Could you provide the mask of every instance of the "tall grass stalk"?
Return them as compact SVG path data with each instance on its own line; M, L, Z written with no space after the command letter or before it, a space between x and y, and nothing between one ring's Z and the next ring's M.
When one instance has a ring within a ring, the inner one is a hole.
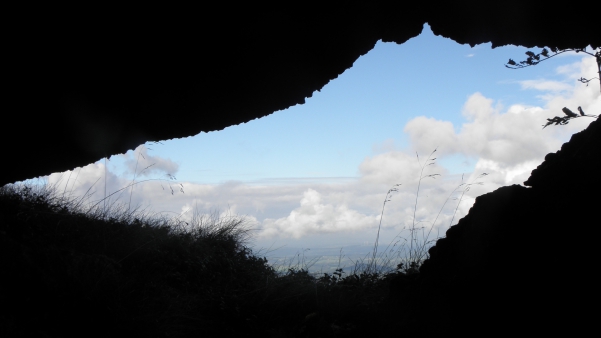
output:
M398 191L397 187L401 185L402 184L396 184L391 188L389 189L384 200L379 222L376 240L374 244L374 247L372 256L367 272L375 271L375 267L378 245L379 241L379 237L384 210L386 203L390 201L390 195L394 192Z
M436 159L430 157L438 150L435 148L425 161L423 166L421 166L420 177L418 181L418 185L416 195L413 218L412 223L412 227L410 231L410 245L409 258L411 262L415 262L413 248L415 228L416 213L420 187L422 179L430 177L432 178L436 178L436 176L440 176L440 174L432 174L423 176L423 172L426 166L432 165ZM417 159L419 164L419 156L417 152L416 153ZM417 259L417 264L421 263Z
M421 185L421 180L425 178L435 178L441 174L432 174L424 175L425 168L435 163L436 158L431 157L438 149L434 149L429 155L423 164L420 161L418 152L416 156L421 168L417 188L414 206L412 223L410 229L409 250L408 257L401 257L401 263L397 265L397 268L402 268L408 271L415 272L417 269L426 258L428 245L439 239L440 229L437 228L437 234L436 239L430 240L431 233L437 222L443 209L450 200L457 200L457 198L450 198L462 187L464 187L452 217L449 226L451 226L463 197L472 185L482 185L482 182L475 182L480 178L489 174L483 173L476 177L472 183L464 183L462 174L461 183L450 193L439 210L429 229L425 235L422 227L421 243L418 243L418 239L416 233L419 229L415 228L421 221L417 223L416 213ZM398 246L396 255L400 255L401 250L405 251L405 245L406 239L397 235L398 240L393 239L382 253L378 263L378 256L379 238L383 216L386 204L391 201L391 197L392 193L397 192L398 188L401 184L396 184L389 189L384 200L380 217L376 239L371 255L371 257L353 262L356 270L362 265L366 267L362 270L366 273L382 274L383 270L382 266L389 266L394 258L394 248ZM362 264L363 260L367 260L368 264ZM392 246L392 250L389 255L388 251ZM405 241L399 245L400 240ZM379 262L380 268L376 268Z
M158 181L161 185L162 189L165 190L162 184L166 180L173 196L174 190L171 185L172 181L177 181L176 177L168 173L164 175L169 179L161 178L152 178L136 181L137 177L145 171L155 165L157 163L153 163L147 166L140 171L137 170L140 156L145 159L146 159L140 150L137 157L133 178L131 182L125 186L107 195L107 167L106 162L108 158L104 157L104 193L102 198L96 202L91 202L87 205L90 213L93 209L95 213L99 212L95 209L101 202L102 204L103 214L108 215L110 214L109 210L115 207L116 200L119 200L120 196L111 203L111 199L115 194L120 193L120 195L128 189L130 189L129 199L127 205L127 210L132 211L131 204L133 192L133 188L138 184L153 181ZM78 200L75 204L72 198L69 203L80 210L84 203L90 199L93 193L90 192L102 177L99 177L86 191ZM72 195L74 187L81 170L80 167L70 190L67 191L69 182L73 171L70 172L67 181L63 190L63 197L66 201L68 195ZM184 193L184 187L180 182L179 187L179 191ZM134 208L134 210L138 210L138 208Z
M469 188L473 185L481 185L484 183L482 182L475 182L480 178L488 175L488 173L483 173L476 177L473 182L468 184L463 183L459 186L465 185L467 185L466 186L461 195L458 202L454 213L449 225L450 226L452 225L453 221L459 206L465 193L471 189ZM463 174L462 176L462 182L463 180Z
M12 317L32 326L11 326L13 330L2 336L32 336L19 332L29 330L44 336L47 329L53 335L74 336L82 331L63 324L65 318L100 331L99 336L170 336L175 337L204 336L364 336L369 333L384 337L378 330L392 322L395 314L386 310L393 308L411 313L414 303L383 303L389 292L388 280L383 275L384 269L406 246L406 238L391 242L383 251L379 246L379 238L385 207L401 184L397 184L388 190L382 206L376 241L372 251L362 260L357 260L351 273L345 276L340 265L343 257L341 248L336 272L317 278L307 271L317 260L307 258L305 249L280 267L269 265L266 258L260 258L246 246L252 233L245 219L217 212L205 214L194 208L192 216L184 220L181 213L175 217L158 217L131 207L131 189L130 202L116 204L120 198L110 199L140 183L161 179L138 180L139 174L124 187L88 204L92 189L101 177L89 187L83 197L74 197L67 186L71 180L72 171L61 194L56 183L33 188L15 185L0 187L0 205L10 221L0 222L0 238L18 239L22 249L15 252L21 262L35 261L35 266L50 266L35 275L48 288L43 297L31 297L26 306L40 311L18 313L13 311ZM472 184L463 183L451 193L442 208L460 187L464 187L459 203ZM415 231L419 223L416 219L417 197L411 231ZM21 297L13 297L10 303L16 306L22 302ZM420 179L425 177L423 167L434 161L430 156L422 168ZM422 255L410 255L414 262L421 262ZM426 245L432 229L422 236ZM70 304L85 304L85 310ZM440 210L432 225L440 218ZM416 252L421 246L411 248Z

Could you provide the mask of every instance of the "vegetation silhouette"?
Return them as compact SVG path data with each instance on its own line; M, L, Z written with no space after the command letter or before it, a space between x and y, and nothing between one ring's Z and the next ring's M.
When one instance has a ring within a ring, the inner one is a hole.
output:
M131 207L131 194L124 204L109 200L113 195L141 182L134 179L128 186L106 196L99 201L90 199L91 186L84 197L75 197L57 185L11 184L0 188L0 248L2 252L0 268L5 276L0 282L1 311L0 336L32 336L69 337L82 336L102 337L118 335L158 337L187 337L193 335L223 336L254 335L278 337L341 336L351 337L397 330L393 318L401 311L411 318L411 304L392 301L390 287L395 278L417 274L428 240L420 244L414 234L411 258L388 270L382 269L393 261L388 246L379 256L375 250L369 265L356 262L354 271L346 275L340 267L332 273L313 274L307 269L312 264L299 256L295 265L291 259L287 266L274 266L260 253L247 247L253 232L244 219L215 212L208 215L195 210L190 220L153 214ZM422 167L420 179L439 175L423 175L424 169L435 161L430 155ZM400 326L406 331L417 330L410 320ZM395 288L396 293L411 293L410 288ZM411 233L419 230L414 219ZM390 200L391 189L387 194L384 204ZM469 188L463 182L460 187Z
M483 173L476 177L472 183L464 183L462 178L461 182L449 195L439 210L437 215L426 233L424 234L425 227L419 227L420 220L416 223L416 215L420 189L422 180L426 178L430 178L434 179L441 174L428 174L424 175L425 168L435 164L436 158L432 157L437 150L436 147L426 159L423 164L420 161L418 152L416 155L417 160L420 165L420 171L413 210L413 215L410 228L408 229L410 233L408 253L403 251L402 246L397 249L397 253L403 252L405 254L395 257L401 261L397 264L397 268L405 273L416 273L423 262L427 258L428 250L436 240L440 238L440 232L438 227L436 238L430 239L431 232L434 227L444 208L449 200L457 200L457 198L452 198L452 196L458 189L463 187L463 190L453 214L449 227L451 226L464 195L468 191L472 185L481 185L484 183L476 181L489 174ZM373 272L384 273L382 269L377 269L378 264L377 251L379 243L379 236L386 203L391 201L391 197L393 193L398 192L398 187L402 185L399 183L392 186L388 191L384 200L380 217L377 234L371 258L368 263L366 271ZM393 259L388 255L384 255L385 259L380 258L380 266L388 267ZM395 253L388 250L391 249L390 243L384 252ZM392 245L392 249L399 244L400 240L398 240ZM418 237L420 229L423 232L421 238Z
M583 53L594 57L598 66L598 75L599 76L587 79L583 77L577 80L588 86L590 81L598 78L600 85L600 93L601 91L601 47L594 51L590 52L583 48L574 48L560 49L556 47L550 49L552 53L551 54L547 48L543 48L541 52L537 54L531 51L527 51L525 54L529 57L525 60L517 62L511 59L504 65L510 69L520 69L536 65L543 61L564 53L569 52ZM556 116L551 119L547 119L547 123L543 125L543 129L550 125L567 125L571 119L582 117L589 117L598 118L598 115L586 115L580 106L578 108L580 115L573 113L569 108L565 107L562 110L566 116Z

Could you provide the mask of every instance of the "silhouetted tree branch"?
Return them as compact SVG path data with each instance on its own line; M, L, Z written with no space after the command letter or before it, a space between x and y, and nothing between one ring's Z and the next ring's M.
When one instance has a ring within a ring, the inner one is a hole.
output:
M582 48L577 48L559 49L556 47L550 49L553 54L551 54L547 48L543 48L541 52L537 54L531 51L527 51L525 54L528 56L526 60L518 62L511 59L507 62L506 67L512 69L518 69L536 65L541 62L561 54L572 51L577 53L581 52L595 57L598 68L598 72L599 76L588 79L581 77L578 81L582 82L587 84L594 79L598 79L600 83L600 92L601 90L601 48L595 51L594 54Z
M556 116L552 119L547 119L548 122L544 125L543 124L543 129L547 126L554 124L557 125L564 125L568 124L569 120L576 118L583 117L591 117L596 118L599 116L595 115L586 115L580 106L578 108L580 115L576 114L566 107L565 106L562 110L566 116L562 117Z
M584 49L573 48L561 49L555 47L550 49L553 54L549 54L549 50L545 47L540 53L536 54L530 50L525 53L528 57L527 59L518 63L511 59L507 62L506 67L512 69L518 69L536 65L541 62L566 52L573 51L577 53L583 52L584 53L595 57L598 68L598 72L599 76L588 79L581 77L578 81L587 84L594 79L599 79L600 85L600 92L601 90L601 48L597 49L594 54ZM589 117L598 118L597 115L586 115L580 106L578 108L580 115L576 114L566 107L565 106L562 110L566 116L561 117L557 116L551 119L547 119L547 123L543 125L543 129L550 125L567 125L571 119L582 117Z

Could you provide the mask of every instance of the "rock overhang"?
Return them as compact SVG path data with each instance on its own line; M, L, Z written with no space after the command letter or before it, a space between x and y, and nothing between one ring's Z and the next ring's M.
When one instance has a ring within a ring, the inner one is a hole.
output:
M111 155L125 152L144 142L186 137L250 121L300 103L351 67L357 58L369 52L379 40L401 44L420 33L425 23L430 25L434 33L471 46L491 41L493 47L505 45L573 47L601 46L601 39L593 22L583 20L571 25L550 24L546 19L554 16L577 17L575 9L544 9L528 4L518 9L476 2L414 5L403 8L392 7L386 2L356 2L335 6L299 6L295 8L256 7L214 10L196 10L171 16L166 12L127 11L121 9L120 14L89 11L77 18L59 14L52 16L47 12L22 17L19 28L8 42L11 70L5 80L10 84L5 93L9 105L4 114L5 130L2 134L6 157L12 164L3 166L0 185L85 165Z

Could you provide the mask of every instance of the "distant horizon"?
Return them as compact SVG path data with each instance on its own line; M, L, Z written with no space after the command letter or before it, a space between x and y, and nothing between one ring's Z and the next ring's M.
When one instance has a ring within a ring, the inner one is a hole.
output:
M108 193L116 191L136 180L156 179L133 186L131 204L188 218L196 205L200 212L244 216L255 230L254 251L276 247L323 249L368 242L374 244L386 192L395 184L401 184L384 211L379 246L384 247L405 227L411 226L420 169L416 151L422 164L434 149L436 160L424 170L424 175L441 174L421 181L416 220L419 224L431 224L446 200L446 204L436 222L434 230L443 235L452 219L454 224L468 212L476 197L503 186L523 183L549 152L555 152L576 132L583 130L594 119L586 118L575 119L567 125L542 128L547 118L562 115L561 108L567 107L575 111L578 106L593 114L599 114L601 106L598 83L581 84L577 78L594 76L596 64L593 57L568 53L524 69L511 70L503 66L511 58L519 62L529 49L512 45L491 49L490 43L470 47L436 35L425 24L423 33L401 45L378 42L373 50L358 59L352 67L308 98L306 102L264 117L217 131L180 139L146 143L125 154L111 156L107 161L101 160L79 169L50 175L41 179L82 197L94 183L95 199L103 198L105 178ZM481 173L488 173L464 195L458 207L457 192L447 201L449 194L462 182L473 182ZM121 201L127 203L131 189L125 189Z

